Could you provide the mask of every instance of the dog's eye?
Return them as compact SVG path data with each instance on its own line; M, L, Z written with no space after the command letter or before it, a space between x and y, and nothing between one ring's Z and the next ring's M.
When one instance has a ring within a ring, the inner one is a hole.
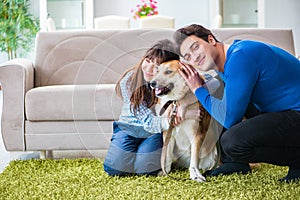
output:
M167 75L172 73L174 71L170 70L166 70L165 73Z

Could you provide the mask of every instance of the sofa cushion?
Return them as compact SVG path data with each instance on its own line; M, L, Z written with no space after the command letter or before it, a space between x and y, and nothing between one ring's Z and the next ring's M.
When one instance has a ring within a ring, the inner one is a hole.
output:
M26 93L25 100L25 111L27 120L32 121L52 121L85 120L115 120L119 117L122 105L122 100L116 96L114 90L115 84L102 84L100 85L70 85L48 86L33 88Z
M114 84L126 70L139 62L141 58L148 49L159 40L169 38L171 39L174 30L164 29L137 29L135 30L131 29L129 30L89 30L67 31L45 32L38 32L36 40L35 75L35 84L37 87L51 85L96 84Z
M292 29L275 29L267 28L269 29L263 28L220 28L218 29L213 29L211 30L218 40L222 41L224 43L231 44L235 40L241 40L246 39L255 40L272 44L281 48L282 48L292 54L295 55L294 41L293 36Z

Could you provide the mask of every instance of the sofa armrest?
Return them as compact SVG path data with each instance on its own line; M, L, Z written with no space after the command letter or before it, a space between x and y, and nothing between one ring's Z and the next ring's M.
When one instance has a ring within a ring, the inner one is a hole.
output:
M0 65L0 82L2 87L3 97L2 115L1 122L1 127L2 137L6 150L11 151L21 151L26 150L24 139L24 126L25 114L24 107L25 103L24 101L26 92L33 87L34 83L34 66L32 61L25 59L15 59L4 63Z

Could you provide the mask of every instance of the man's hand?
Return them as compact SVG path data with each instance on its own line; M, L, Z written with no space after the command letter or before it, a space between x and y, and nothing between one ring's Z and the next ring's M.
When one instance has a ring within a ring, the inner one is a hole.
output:
M189 87L194 94L196 90L197 89L203 85L204 83L203 79L199 76L199 74L194 67L188 64L181 62L180 63L182 67L183 68L178 70L180 74L184 79Z

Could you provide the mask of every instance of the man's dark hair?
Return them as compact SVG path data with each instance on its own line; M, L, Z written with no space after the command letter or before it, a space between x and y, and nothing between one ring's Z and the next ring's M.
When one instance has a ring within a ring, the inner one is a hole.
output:
M192 35L194 35L208 42L208 35L210 35L214 38L216 42L219 42L215 37L212 32L208 29L200 25L196 24L193 24L186 27L178 29L175 33L174 32L173 38L175 42L178 47L178 49L186 38Z

